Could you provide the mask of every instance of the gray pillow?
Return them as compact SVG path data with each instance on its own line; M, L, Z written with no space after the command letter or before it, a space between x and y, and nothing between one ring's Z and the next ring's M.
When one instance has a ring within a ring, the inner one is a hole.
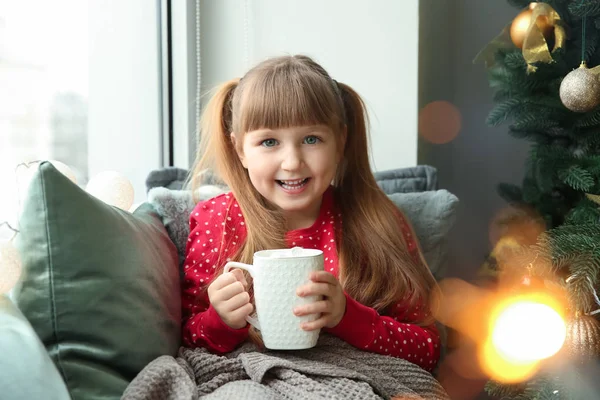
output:
M418 166L394 169L383 171L374 172L374 176L380 188L387 194L432 191L438 189L437 175L437 171L435 167L424 165L418 165Z
M446 275L446 264L448 237L451 229L455 223L458 204L458 198L446 190L438 190L415 193L397 193L389 195L390 199L403 211L411 223L419 240L425 258L435 278L439 280Z
M421 245L426 260L434 276L438 280L442 278L445 272L445 262L447 251L447 237L455 221L458 202L457 197L445 190L439 190L416 193L397 193L389 195L390 199L404 212L414 228ZM176 245L179 254L180 266L185 257L185 249L189 232L189 216L194 207L190 191L171 190L164 188L152 188L148 196L148 202L152 204L162 218L171 239ZM221 189L214 186L207 185L200 188L199 199L207 199L219 193Z
M379 186L386 194L414 192L437 190L437 171L435 167L424 165L419 165L412 167L400 168L382 171L374 172L374 176ZM150 172L147 178L146 183L147 191L156 187L163 187L174 190L179 190L183 189L188 173L188 170L175 167L164 167ZM219 183L214 176L207 174L205 184L216 185Z

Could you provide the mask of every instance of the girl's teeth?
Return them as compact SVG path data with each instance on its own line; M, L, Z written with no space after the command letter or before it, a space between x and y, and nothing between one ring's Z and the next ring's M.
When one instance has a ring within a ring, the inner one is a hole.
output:
M302 187L309 180L307 179L301 179L303 180L285 181L279 181L282 187L286 189L294 189L300 187Z
M296 180L294 181L282 181L283 184L290 185L297 185L301 184L304 180Z

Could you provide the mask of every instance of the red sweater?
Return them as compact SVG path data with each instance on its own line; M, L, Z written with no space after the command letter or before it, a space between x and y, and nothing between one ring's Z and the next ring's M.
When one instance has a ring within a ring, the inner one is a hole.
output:
M245 239L246 231L244 219L238 204L230 192L197 204L190 217L190 234L187 245L184 269L183 297L182 302L184 319L183 336L184 344L190 347L203 347L218 353L225 353L233 350L248 337L248 327L236 331L225 324L210 303L206 289L214 277L216 270L229 260ZM346 295L346 312L337 327L323 330L337 336L355 347L381 354L403 358L430 371L436 366L440 355L440 337L435 325L424 327L412 324L422 318L429 311L418 305L411 309L401 302L391 309L389 315L381 315L374 309L363 305ZM324 252L325 269L338 277L338 261L334 235L335 221L341 214L336 214L331 187L324 195L319 216L311 227L288 232L286 238L289 247L296 246L319 249ZM418 248L409 225L402 217L400 226L413 256L418 257Z

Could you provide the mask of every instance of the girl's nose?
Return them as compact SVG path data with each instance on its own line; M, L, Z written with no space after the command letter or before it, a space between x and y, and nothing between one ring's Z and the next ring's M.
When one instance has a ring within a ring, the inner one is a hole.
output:
M288 151L284 153L281 168L284 170L293 171L299 169L302 164L302 155L300 150L294 147L289 149Z

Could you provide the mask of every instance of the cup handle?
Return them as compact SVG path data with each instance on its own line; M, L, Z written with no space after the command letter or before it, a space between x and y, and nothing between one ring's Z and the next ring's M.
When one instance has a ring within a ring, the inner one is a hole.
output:
M254 277L254 273L255 269L252 265L231 261L226 264L224 268L223 273L227 273L233 268L237 268L245 270L249 272L252 277ZM250 316L246 317L247 322L256 328L260 330L260 326L259 322L257 318Z

